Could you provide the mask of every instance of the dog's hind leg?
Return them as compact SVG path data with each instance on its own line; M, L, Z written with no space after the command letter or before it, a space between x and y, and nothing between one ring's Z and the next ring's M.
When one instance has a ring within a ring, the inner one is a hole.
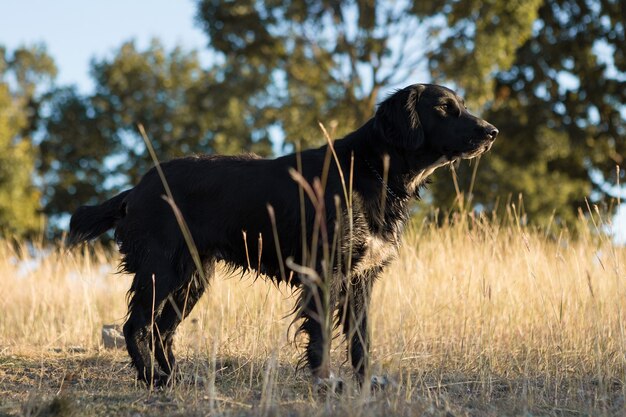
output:
M128 352L132 362L138 373L138 378L148 385L160 386L167 381L167 375L158 368L151 348L153 339L158 346L158 332L151 326L159 316L171 291L178 279L176 273L165 257L152 256L143 261L136 273L129 294L129 310L127 320L123 328Z
M156 342L155 355L161 369L170 377L175 368L175 357L173 353L173 340L176 329L181 322L189 315L196 304L202 296L214 271L214 261L204 262L204 278L196 272L189 275L190 277L178 290L171 294L166 301L162 311L156 322L159 338Z
M329 306L334 306L335 292L332 285L327 287L329 292L325 294L321 287L314 285L309 285L302 288L298 303L296 320L302 320L297 333L304 332L308 337L305 354L301 361L307 363L314 378L315 383L321 387L325 385L333 390L341 391L343 383L334 377L330 370L330 352L332 336L332 319L333 311Z

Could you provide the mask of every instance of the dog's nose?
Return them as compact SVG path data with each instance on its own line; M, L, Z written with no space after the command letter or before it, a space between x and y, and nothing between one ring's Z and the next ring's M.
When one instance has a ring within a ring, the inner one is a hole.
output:
M499 132L499 130L493 126L491 125L486 128L485 127L485 132L488 137L491 141L494 141L496 138Z

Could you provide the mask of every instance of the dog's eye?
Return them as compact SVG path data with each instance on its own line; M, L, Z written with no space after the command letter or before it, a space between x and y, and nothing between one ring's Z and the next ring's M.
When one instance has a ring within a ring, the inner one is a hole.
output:
M440 109L445 112L448 112L452 110L452 106L449 104L442 104L438 106L436 106Z

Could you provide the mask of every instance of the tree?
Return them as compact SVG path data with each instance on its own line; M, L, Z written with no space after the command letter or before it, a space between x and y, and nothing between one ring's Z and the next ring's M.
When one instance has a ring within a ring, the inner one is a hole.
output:
M532 221L545 222L556 212L556 219L565 222L574 218L579 207L586 207L585 196L593 202L602 202L615 191L609 186L616 183L616 165L621 165L623 184L626 124L626 42L623 20L625 3L617 1L546 0L537 5L535 20L533 10L537 2L483 2L467 0L438 2L428 13L448 12L450 27L442 44L430 57L430 67L439 79L455 80L467 88L465 92L474 103L485 103L484 116L501 129L501 134L490 155L481 160L472 200L488 209L494 207L494 202L524 194L524 210ZM501 54L489 46L489 39L498 29L509 30L510 9L514 3L525 11L523 22L532 21L532 30L522 34L525 40L519 48L502 50ZM434 188L436 202L449 205L454 195L453 189L444 182L442 187ZM459 180L466 191L469 186L472 169L464 165L459 168ZM494 65L487 65L491 56Z
M203 0L198 2L198 20L209 37L209 47L222 58L227 69L225 76L246 79L253 94L240 102L253 117L252 126L276 125L285 135L287 144L301 143L306 146L325 142L317 123L321 121L334 130L338 136L351 131L371 117L381 89L406 84L418 64L420 50L416 36L420 34L417 18L409 12L410 2L382 2L360 1L332 2L320 0L315 1L253 1Z
M38 163L38 170L41 178L45 213L52 218L54 226L60 215L75 211L80 205L93 203L117 191L112 185L122 185L127 180L123 173L116 175L114 162L107 163L112 156L121 151L120 147L106 128L108 124L100 111L98 114L90 97L83 97L72 87L56 88L49 93L47 101L49 113L44 121L45 133L40 145L40 157Z
M10 53L4 48L0 46L0 233L6 235L27 235L42 230L42 219L39 214L40 204L40 193L34 185L36 150L32 141L32 136L37 128L40 115L41 97L38 88L52 80L56 74L56 68L53 61L47 54L44 48L39 46L30 48L20 48Z
M142 122L153 140L161 160L195 152L210 153L271 152L270 136L285 137L286 150L299 141L306 147L325 142L316 122L321 121L338 137L369 119L383 91L419 81L412 77L425 51L434 82L451 84L466 95L471 110L483 109L482 115L500 128L501 134L491 153L480 162L472 203L491 210L497 202L524 193L526 212L532 220L545 221L558 208L558 220L571 220L585 195L598 202L611 192L609 185L615 182L615 164L623 164L625 71L623 2L609 0L525 0L513 2L502 0L444 0L440 2L309 1L198 0L197 19L207 35L212 61L203 67L196 52L177 48L168 52L156 41L143 51L130 42L123 45L112 58L93 61L92 70L98 88L93 95L82 97L67 89L57 90L46 137L41 147L48 214L71 211L75 200L83 202L133 184L151 165L135 126ZM450 208L456 192L445 170L432 190L436 204ZM472 169L463 164L458 167L461 189L468 190Z
M81 204L93 203L137 183L140 177L152 167L153 163L138 132L137 125L143 123L161 161L193 153L227 153L255 152L265 156L272 152L267 129L251 129L246 121L249 117L237 101L248 94L245 84L232 89L225 87L225 81L218 80L218 67L202 68L196 51L186 52L179 47L167 52L156 39L145 51L138 50L133 42L124 43L111 59L96 60L92 64L92 73L96 83L95 93L82 97L72 88L59 88L50 95L50 114L45 123L45 137L41 144L42 155L40 170L45 181L46 213L54 216L72 212ZM229 79L229 83L236 83L237 79Z
M120 170L129 174L132 182L136 181L152 163L137 132L137 123L143 124L160 157L166 159L196 153L225 153L258 152L265 155L272 151L266 131L253 131L246 123L246 115L234 98L243 99L248 95L242 86L229 92L224 91L224 83L236 83L235 79L219 81L219 66L203 69L196 51L187 53L177 47L168 54L156 39L146 51L138 51L132 42L123 45L112 61L95 61L92 70L97 83L93 104L110 125L107 130L115 137L115 142L120 143L127 158L121 162Z

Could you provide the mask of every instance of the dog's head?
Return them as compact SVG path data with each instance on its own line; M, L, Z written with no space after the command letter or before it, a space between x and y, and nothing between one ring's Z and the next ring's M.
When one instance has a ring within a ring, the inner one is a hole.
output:
M396 92L380 104L375 117L375 126L387 142L395 146L409 150L429 149L439 153L450 161L460 158L469 159L489 150L499 132L496 127L485 121L470 114L465 107L464 100L453 91L443 86L427 84L417 84L405 88Z

